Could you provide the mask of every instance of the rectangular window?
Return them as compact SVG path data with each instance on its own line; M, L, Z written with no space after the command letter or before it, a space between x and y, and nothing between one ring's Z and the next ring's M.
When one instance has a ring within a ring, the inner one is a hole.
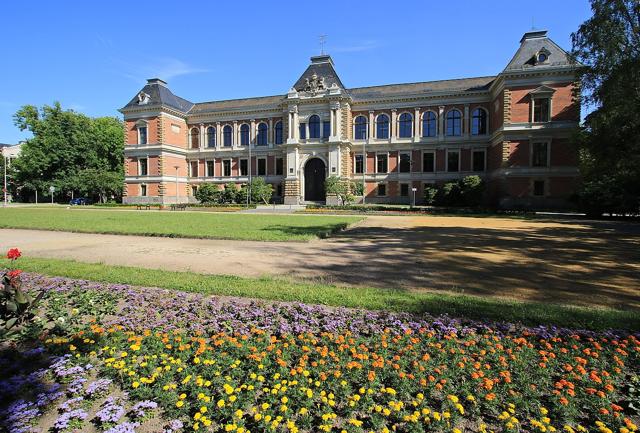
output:
M548 167L548 143L544 142L539 142L537 143L533 143L532 148L532 167Z
M363 155L355 155L354 173L358 174L362 174L363 172Z
M139 175L142 176L147 176L148 174L148 161L146 158L143 158L139 159Z
M257 175L262 176L266 176L266 168L267 162L266 158L259 158L257 161Z
M223 176L229 177L230 175L231 177L231 160L227 159L223 160Z
M377 195L380 196L386 196L386 184L382 183L377 185Z
M190 164L190 176L193 177L198 177L198 161L191 161Z
M534 98L533 101L533 122L547 122L551 119L549 118L550 112L550 98Z
M459 170L459 160L460 160L459 156L459 151L448 151L447 154L447 171L450 172L458 172Z
M299 133L300 139L306 139L306 124L304 123L300 123L299 128Z
M323 121L322 125L323 130L322 137L326 139L328 139L330 135L330 122L328 121Z
M138 127L138 129L139 139L138 144L147 144L147 128L146 126L144 127Z
M481 172L485 171L485 153L484 149L479 151L473 151L473 162L472 160L473 167L473 171L476 172Z
M407 173L411 171L411 154L409 153L401 153L400 156L400 162L399 171L402 173Z
M400 185L400 196L403 197L408 197L409 195L409 184L404 183Z
M207 161L206 163L206 167L207 173L205 174L209 177L213 177L214 175L214 161Z
M143 185L145 184L141 185L140 194L142 196L147 196L147 185Z
M241 159L240 162L240 175L243 176L248 176L248 160L246 159Z
M276 163L275 172L276 170L276 175L283 175L283 158L277 158L275 162Z
M377 173L387 173L388 171L388 155L385 153L379 153L381 154L376 154L377 160Z
M426 152L424 153L423 154L423 172L434 172L435 170L435 153L433 152Z
M533 182L533 195L536 196L544 196L545 194L545 181L543 180L537 180Z

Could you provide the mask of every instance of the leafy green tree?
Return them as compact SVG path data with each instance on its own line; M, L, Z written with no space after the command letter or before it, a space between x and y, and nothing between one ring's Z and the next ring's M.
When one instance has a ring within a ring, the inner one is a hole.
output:
M206 183L201 185L196 192L195 196L201 203L208 204L215 204L220 202L222 194L222 192L217 185L210 183Z
M433 205L435 202L437 196L438 190L438 188L434 186L425 186L423 194L424 203L428 205Z
M123 181L123 160L124 134L121 121L112 117L92 118L71 110L64 110L57 101L53 106L44 105L41 109L29 104L24 106L14 114L14 124L21 130L29 130L34 135L22 146L20 155L14 162L14 180L16 187L20 188L23 199L34 195L35 188L42 195L47 195L49 186L55 186L57 191L65 198L70 197L72 193L86 195L101 201L112 195L119 197L122 193Z
M638 213L640 205L640 117L637 112L640 105L640 3L636 0L590 0L593 16L583 23L572 36L573 49L571 54L579 63L579 76L581 87L580 97L584 106L594 109L585 119L583 127L575 139L579 149L581 171L584 181L579 195L581 204L593 214L605 212Z
M252 178L251 187L251 194L252 202L261 202L268 205L270 200L273 195L273 185L269 184L262 177Z
M236 202L237 197L238 193L238 189L235 183L226 183L221 194L221 203L232 203Z
M335 195L343 206L349 203L353 202L354 198L350 192L349 183L340 179L340 178L334 175L335 176L329 176L325 181L325 188L327 195Z

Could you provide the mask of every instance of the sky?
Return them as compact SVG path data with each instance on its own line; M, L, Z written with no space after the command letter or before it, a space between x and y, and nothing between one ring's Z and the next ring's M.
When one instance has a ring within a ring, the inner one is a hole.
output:
M118 110L140 91L149 77L163 78L175 94L194 102L285 94L309 64L309 57L320 53L320 35L326 35L325 52L332 56L338 73L346 87L354 87L494 75L503 69L516 51L523 33L532 29L547 29L551 38L567 51L571 48L570 34L591 15L588 0L460 0L348 1L179 1L44 1L11 1L3 3L0 19L1 62L0 75L0 143L15 143L30 136L13 125L13 114L22 106L28 104L39 106L59 101L63 107L92 116L120 116Z

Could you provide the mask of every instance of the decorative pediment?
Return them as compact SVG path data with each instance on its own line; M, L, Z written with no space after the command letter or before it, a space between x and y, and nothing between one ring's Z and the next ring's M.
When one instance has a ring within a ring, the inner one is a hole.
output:
M555 91L555 89L545 85L543 85L531 91L529 94L532 97L551 97Z
M319 76L315 73L310 77L305 78L305 85L302 91L313 93L317 93L326 89L325 78L321 76Z

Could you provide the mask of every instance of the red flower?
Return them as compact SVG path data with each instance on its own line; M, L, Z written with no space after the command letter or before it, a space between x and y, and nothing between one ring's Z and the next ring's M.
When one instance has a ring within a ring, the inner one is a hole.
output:
M19 249L17 248L12 248L11 250L10 248L7 254L7 258L11 260L15 260L21 257L21 253Z
M10 279L13 279L19 276L19 275L24 271L16 269L18 270L13 270L8 272L7 275Z

